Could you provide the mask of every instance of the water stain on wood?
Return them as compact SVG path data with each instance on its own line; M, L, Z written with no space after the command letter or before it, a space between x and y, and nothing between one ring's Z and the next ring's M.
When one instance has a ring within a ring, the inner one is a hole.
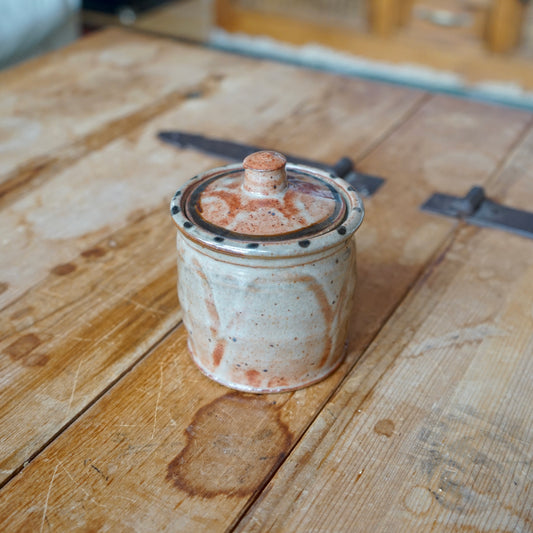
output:
M221 495L232 496L246 496L259 488L270 472L278 466L289 451L293 438L286 424L281 420L279 409L265 398L239 393L228 393L200 409L186 430L187 444L168 466L166 479L190 495L211 498Z
M25 366L32 367L39 366L43 366L48 362L49 356L42 353L33 353L34 349L41 344L41 339L35 334L31 333L22 336L5 348L5 353L14 361L19 362Z
M57 265L51 269L51 272L56 275L60 276L67 275L71 273L76 270L76 266L74 264L70 263L63 263L65 264L61 264Z
M459 405L448 413L435 409L418 436L418 468L426 478L427 485L436 502L444 508L454 513L461 513L465 516L474 516L489 509L503 511L518 524L524 525L530 519L524 511L524 501L526 497L524 491L516 491L514 497L515 503L512 507L504 504L502 500L502 494L509 490L511 480L521 479L520 473L529 471L532 461L527 449L527 433L522 422L506 418L505 423L506 431L501 431L502 423L481 411L476 411L469 405ZM520 470L516 470L515 465L522 465Z
M376 423L374 427L374 431L379 435L383 435L387 437L391 437L394 431L395 427L394 423L388 419L381 419Z
M432 493L428 488L421 486L413 486L403 498L403 503L406 509L411 513L415 515L423 515L429 511L433 502L434 495Z

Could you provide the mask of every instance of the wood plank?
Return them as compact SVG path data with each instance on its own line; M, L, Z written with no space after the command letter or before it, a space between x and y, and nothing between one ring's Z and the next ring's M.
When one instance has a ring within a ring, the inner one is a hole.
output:
M530 407L533 400L533 317L531 307L531 288L533 284L533 241L493 230L462 227L456 240L442 254L376 338L373 344L325 408L240 524L236 531L428 531L529 531L533 522L533 414ZM533 194L532 158L533 136L531 132L500 174L488 184L490 194L522 209L531 205Z
M248 506L352 366L455 225L449 220L430 217L418 211L419 202L437 185L445 186L449 171L440 158L443 153L460 154L466 149L477 156L462 159L461 183L452 183L453 188L487 180L530 124L530 115L441 97L432 98L399 127L361 163L362 169L385 172L390 180L379 194L367 202L369 220L359 239L360 285L349 356L339 371L320 384L301 391L281 395L259 396L232 393L199 374L188 357L184 330L180 326L3 488L0 512L2 527L29 529L48 527L59 530L94 528L134 529L147 531L171 529L216 531L226 529ZM338 140L339 145L348 142L345 135ZM326 131L335 136L335 128Z
M173 109L83 157L2 210L0 220L7 233L0 259L4 309L0 317L1 425L5 433L0 456L1 480L10 476L137 361L143 354L179 321L175 284L175 235L167 204L174 192L188 177L222 162L195 152L164 145L155 138L158 131L177 127L259 144L265 143L309 156L318 154L333 162L338 153L348 152L353 158L367 151L423 98L421 93L335 77L266 62L258 62L227 55L219 64L220 80L194 97L182 99ZM320 127L332 129L347 101L352 102L352 111L325 143L314 130ZM303 126L314 132L300 145ZM28 254L39 261L23 260ZM299 116L306 109L306 119ZM243 96L236 100L235 91ZM36 424L41 417L46 423Z
M146 214L171 197L176 188L192 175L224 161L163 145L155 138L159 130L177 128L259 144L323 159L332 163L344 154L356 158L365 153L419 101L423 94L403 89L371 84L353 79L339 78L326 74L295 69L289 66L215 53L218 63L216 74L211 81L188 97L181 97L174 102L173 108L155 117L144 127L147 117L136 127L130 123L127 136L122 132L114 141L107 131L99 134L109 139L102 145L98 141L90 145L90 155L61 166L61 171L51 172L48 181L25 191L21 197L14 199L0 211L0 224L4 229L0 259L0 309L45 277L55 265L67 262L111 232L126 225L141 214ZM40 255L40 261L20 263L20 258L29 253ZM334 128L338 132L324 140L323 130ZM184 54L189 49L174 45Z
M66 159L67 164L98 147L126 133L145 121L173 107L190 94L201 92L209 88L210 83L217 80L221 72L228 74L228 64L238 65L229 54L221 54L201 48L116 29L111 29L90 35L59 51L30 61L0 74L0 196L4 196L20 186L58 171L57 164Z

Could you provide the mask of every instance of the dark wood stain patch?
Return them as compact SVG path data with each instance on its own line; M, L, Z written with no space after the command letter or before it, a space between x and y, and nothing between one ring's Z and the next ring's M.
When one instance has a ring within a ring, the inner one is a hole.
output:
M6 282L0 282L0 294L1 294L7 290L9 288L9 284Z
M70 263L63 263L65 264L61 264L57 265L51 269L51 272L56 275L61 276L69 274L76 270L76 266L74 264Z
M49 356L45 354L33 352L35 348L41 344L40 338L34 333L23 335L4 349L5 353L14 361L19 362L25 366L32 367L39 366L43 366L49 361Z
M394 423L388 419L380 419L374 427L374 431L379 435L383 435L387 437L391 437L394 431L395 427Z
M100 247L96 247L89 249L82 252L81 255L82 257L90 259L94 258L98 258L103 256L107 253L106 250Z
M259 488L270 472L278 466L289 451L293 438L286 424L281 420L278 408L264 398L240 393L228 393L203 407L197 412L186 431L187 443L183 449L168 465L166 479L179 489L193 496L212 498L219 495L234 496L245 496L252 493Z

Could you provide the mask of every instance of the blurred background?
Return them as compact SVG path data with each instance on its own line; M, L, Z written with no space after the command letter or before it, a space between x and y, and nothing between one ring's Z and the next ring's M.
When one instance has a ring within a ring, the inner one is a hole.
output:
M528 0L115 0L0 0L0 68L5 68L36 55L61 47L85 34L107 26L124 26L135 30L203 43L207 46L304 65L310 67L505 103L533 109L533 14Z

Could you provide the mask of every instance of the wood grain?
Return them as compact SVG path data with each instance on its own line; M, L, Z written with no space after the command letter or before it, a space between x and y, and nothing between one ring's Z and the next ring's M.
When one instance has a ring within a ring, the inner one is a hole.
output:
M362 169L385 174L389 181L377 196L367 202L368 219L359 236L360 281L348 358L340 370L327 380L309 389L279 396L255 396L232 393L203 377L188 359L184 329L174 331L3 488L0 512L3 529L33 529L44 527L61 530L101 528L156 530L221 530L233 523L252 501L418 277L425 265L449 236L456 223L418 212L418 204L436 187L447 187L450 171L442 154L453 154L463 165L449 185L451 190L486 181L495 172L529 126L531 116L512 111L439 97L420 102L408 117L403 110L401 122L378 144L365 142L363 153L370 152L359 164ZM287 152L301 145L301 127L314 134L313 121L333 121L327 112L309 103L295 109L315 109L314 113L294 113L301 121L280 120L277 126L280 137L288 124ZM275 139L274 127L262 138L258 131L248 133L251 141ZM338 149L351 147L344 131L338 139ZM340 90L328 92L326 83L317 98L329 93L334 103ZM311 138L306 148L320 150L320 138ZM328 134L338 134L330 127ZM271 99L270 110L277 101Z
M167 201L184 181L198 172L226 162L201 155L191 150L184 152L163 144L156 139L157 131L177 128L247 142L263 143L270 147L323 158L332 163L344 154L355 157L367 151L416 104L422 95L405 89L379 88L357 80L343 81L328 75L293 69L287 66L224 55L208 81L187 97L180 93L173 106L150 120L132 121L115 130L113 123L107 125L109 129L84 139L88 155L71 160L61 159L61 168L50 168L47 181L20 188L21 195L0 210L0 224L5 230L0 261L1 281L7 289L0 294L0 309L44 277L55 265L67 262L108 234ZM26 262L20 269L20 257L24 254L39 255L39 261ZM324 141L321 128L331 128L335 125L339 132ZM264 87L262 91L253 90L256 83ZM299 91L290 90L293 85L301 86ZM327 102L329 107L323 108L319 102ZM244 95L236 100L235 91ZM344 111L350 104L350 115ZM302 140L306 128L310 131Z
M200 92L223 71L228 75L232 65L240 63L230 56L195 47L115 29L111 29L100 33L91 34L68 47L43 58L35 59L0 74L0 195L4 196L18 187L38 178L43 173L56 173L58 163L65 159L69 162L126 133L145 121L175 106L188 95Z
M174 243L173 232L169 230L162 205L159 211L118 232L112 234L68 262L56 265L45 279L4 310L0 319L0 376L2 442L0 462L0 479L5 479L27 461L82 410L138 360L155 343L181 320L181 312L177 304L174 287L176 275L175 260L171 253Z
M533 241L495 231L462 226L455 241L451 241L384 328L331 401L326 406L253 507L238 526L237 531L428 531L530 531L533 520L533 417L530 407L533 397L532 330L531 288L533 284ZM533 137L531 131L501 172L488 184L489 194L518 207L530 205L533 194L531 160Z
M20 188L21 195L2 207L0 222L6 230L0 262L0 297L3 307L0 317L1 416L4 439L0 448L0 478L5 481L129 369L178 322L180 317L175 290L175 231L168 212L168 202L174 192L189 176L223 162L189 150L181 150L158 142L156 132L174 127L260 144L309 156L320 156L333 163L338 154L355 156L366 153L422 100L423 94L354 80L340 80L332 76L214 53L220 59L205 83L194 94L180 94L173 103L161 98L165 105L154 115L141 108L129 128L113 123L84 139L88 154L72 160L61 159L61 172L51 172L48 180ZM326 142L314 129L333 128L349 101L352 110ZM188 48L175 44L175 49L186 54ZM309 131L306 143L301 140L306 127ZM153 109L158 106L157 100L146 107ZM318 102L329 104L322 109Z

